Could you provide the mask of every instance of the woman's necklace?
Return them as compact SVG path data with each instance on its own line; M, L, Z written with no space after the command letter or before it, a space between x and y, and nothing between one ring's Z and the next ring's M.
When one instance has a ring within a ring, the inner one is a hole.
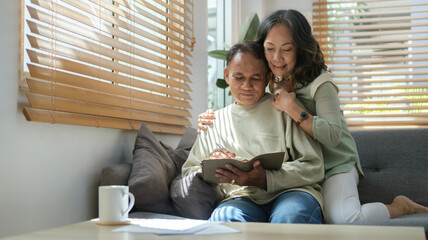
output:
M272 87L271 92L275 93L275 90L282 88L288 92L292 92L294 91L294 87L295 83L294 80L289 81L291 78L291 76L290 76L286 78L288 79L283 79L279 81L277 82L279 83L274 83L276 82L272 79L273 84Z
M277 84L279 84L283 82L284 81L286 82L290 80L291 79L291 75L287 76L288 77L280 76L275 76L273 73L272 76L272 81Z

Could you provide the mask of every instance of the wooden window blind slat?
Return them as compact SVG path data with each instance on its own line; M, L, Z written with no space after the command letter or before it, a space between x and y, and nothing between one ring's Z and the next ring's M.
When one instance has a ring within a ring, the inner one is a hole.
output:
M354 1L337 1L340 5L338 6L333 3L327 2L327 4L319 4L318 8L314 8L313 12L323 12L327 10L330 11L358 10L371 9L398 8L402 8L420 6L424 6L428 5L428 2L424 2L406 1L397 2L389 0L385 1L380 0L378 1L360 1L362 2ZM363 3L358 5L357 3ZM354 6L348 6L352 4Z
M85 37L89 38L93 35L104 36L104 38L93 39L96 41L105 43L110 46L111 41L117 42L119 41L115 39L120 39L125 40L132 44L129 44L128 47L118 48L121 49L127 49L132 48L135 53L144 57L143 50L139 48L147 49L149 51L157 52L168 57L176 60L182 63L189 64L190 62L185 58L179 55L161 48L152 44L133 37L133 36L127 33L124 33L113 27L107 25L101 24L98 26L88 18L83 15L78 18L80 22L84 23L88 27L78 25L66 20L59 18L53 19L50 15L40 11L34 8L29 6L28 9L29 13L34 20L38 20L44 23L48 24L60 29L64 29L73 33L80 35L84 34ZM104 33L110 34L108 41L106 35L102 35L101 32L95 32L90 29L96 27L100 28ZM38 30L32 27L31 31L35 32ZM157 61L156 57L151 60ZM116 36L116 38L112 38L111 36ZM157 55L151 54L152 57ZM122 43L121 47L126 43ZM112 45L113 48L117 46ZM161 58L158 55L157 58ZM167 63L168 66L171 63ZM135 44L135 46L131 45Z
M335 83L338 84L367 84L386 83L384 84L396 83L396 79L388 78L377 79L373 79L365 78L366 79L352 80L336 80ZM428 78L422 78L415 77L411 78L402 78L400 79L400 83L405 83L422 82L420 83L428 82Z
M415 27L427 26L428 22L418 21L414 21L416 22L399 23L377 24L362 25L354 26L350 26L347 24L341 24L346 26L341 27L341 26L337 24L333 25L321 26L313 29L313 31L317 32L321 31L325 32L326 31L340 31L353 30L351 31L357 30L361 31L362 30L381 30L389 34L390 33L395 33L390 31L389 32L384 30L387 29L403 29ZM356 33L351 34L341 36L360 36L360 35ZM366 32L360 33L362 36L366 35L368 31Z
M345 99L340 100L340 103L344 105L349 104L388 104L395 103L393 104L412 103L410 104L419 103L428 103L428 98L409 98L411 99L405 98L392 98L376 99L364 98L366 99L350 100L343 100Z
M364 64L383 63L390 63L405 62L409 62L428 61L428 57L408 57L408 53L407 56L400 57L378 58L354 59L356 60L340 60L326 61L327 64ZM375 57L378 55L374 55L371 57ZM411 54L414 55L416 54Z
M428 127L428 1L394 0L359 0L355 1L325 0L320 0L313 3L313 12L312 21L314 35L318 41L334 81L339 88L339 98L345 118L351 129L359 129L387 127L391 128L410 127Z
M44 65L49 67L53 67L67 71L74 72L78 74L84 74L96 78L102 79L108 81L112 83L119 83L130 86L135 87L141 87L142 89L146 88L144 87L151 88L146 90L159 91L162 95L162 93L166 94L167 92L163 90L167 87L159 88L163 85L151 83L150 81L139 81L137 77L131 77L123 75L120 75L114 72L108 70L102 69L96 66L85 65L77 62L64 59L50 58L49 59L49 55L36 52L33 50L27 50L28 55L31 60L35 63ZM178 89L190 90L189 86L183 83Z
M408 54L416 55L425 54L425 50L398 50L400 51L395 50L386 52L379 52L381 51L373 52L363 52L345 53L341 53L336 50L338 52L332 55L328 54L324 54L324 56L328 56L329 58L334 59L346 57L367 57L388 56L401 56L410 55ZM413 45L412 47L422 47L422 45L418 45L418 46ZM425 47L428 47L427 43ZM385 58L384 61L387 59L389 58Z
M143 50L138 49L118 40L110 38L98 33L93 32L84 28L74 25L70 25L67 29L72 31L73 34L69 34L66 36L73 36L77 34L84 36L88 39L99 42L103 42L111 46L112 48L124 51L129 53L133 53L137 56L147 59L154 62L158 62L162 64L170 66L172 69L176 69L177 71L181 71L185 73L190 73L190 70L186 67L184 65L178 64L168 59L162 58ZM52 34L53 32L52 30L42 25L40 25L30 20L27 20L27 24L32 33L48 38L53 38ZM61 32L56 33L57 38L64 37L65 34ZM59 25L69 24L70 23L63 22Z
M75 113L82 113L90 115L104 116L109 117L120 118L144 121L163 123L167 124L189 126L191 125L189 120L178 117L170 116L166 114L162 114L142 111L138 110L111 106L111 105L98 104L94 103L75 100L70 99L31 93L26 93L27 97L30 103L31 107L49 110L60 111Z
M340 88L341 92L345 91L363 91L382 90L401 89L413 89L417 88L422 89L428 88L428 84L424 84L412 85L414 84L408 85L399 85L396 83L392 85L379 84L377 85L367 84L369 85L360 85L352 87L346 87L344 86Z
M139 130L141 126L142 122L140 121L127 120L97 116L57 111L38 109L29 107L25 107L23 111L25 116L28 121L33 121L57 124L79 125L96 127L109 128L121 129L126 130ZM154 132L165 133L177 134L182 135L186 131L186 127L171 125L154 123L150 122L144 122L147 126L150 129Z
M146 8L168 18L171 22L174 22L174 24L177 24L185 28L186 29L192 29L190 28L192 27L185 23L185 21L181 18L180 14L179 16L175 16L168 11L165 11L160 9L156 7L152 4L147 1L143 0L134 0ZM170 7L166 4L162 4L162 1L160 4L167 9ZM122 2L122 0L118 1L121 2Z
M347 28L325 28L321 29L323 33L315 34L316 35L323 38L327 37L332 38L339 37L337 36L344 37L369 37L389 35L389 34L397 36L397 35L418 34L422 34L426 33L426 29L413 29L416 27L423 27L428 26L428 23L416 23L411 25L407 25L406 29L413 28L412 30L386 30L383 28L375 27L377 26L370 27L366 26L364 30L370 30L368 31L361 31L349 33L332 34L327 32L349 32L349 30L353 28L345 29ZM335 43L334 39L333 41L325 41L328 42ZM402 29L406 27L402 27ZM393 25L390 26L393 27Z
M67 54L69 55L65 55L69 57L74 57L74 59L94 65L93 67L85 64L85 67L90 68L94 68L93 72L98 70L101 73L101 68L105 68L114 70L123 73L132 75L134 74L140 78L144 78L151 81L156 82L162 83L174 87L182 89L186 89L189 87L184 83L180 82L170 79L156 75L132 68L119 64L107 59L102 58L98 56L87 54L78 50L74 50L69 53L66 52L67 49L62 48L57 45L53 50L62 55L61 51L64 50L63 54ZM57 67L68 71L71 67L67 64L74 62L60 57L58 54L54 57L48 54L44 54L36 51L28 50L27 52L32 62L41 64L52 67ZM85 71L82 69L78 71Z
M348 106L342 107L342 110L347 111L362 111L373 110L377 111L388 110L409 110L413 111L417 110L424 109L427 107L423 105L399 106L391 106L387 105L381 106L362 106L354 105L352 106Z
M183 51L187 55L191 55L182 46L174 44L162 38L156 37L155 35L133 25L127 23L113 16L103 12L82 1L70 0L63 0L61 1L88 13L95 17L99 17L101 21L102 20L111 24L132 32L138 35L151 40L155 42L158 42L166 46L178 51ZM38 2L49 10L57 9L57 12L70 12L73 11L64 6L59 4L55 1L51 1L51 3L48 3L48 0L31 0ZM69 15L73 16L75 12L73 12ZM55 17L59 17L57 14ZM76 21L78 19L75 17Z
M185 14L182 13L182 12L172 5L169 4L164 1L160 0L155 0L153 1L161 5L169 10L174 14L175 14L181 18L183 18L188 21L191 21L191 18Z
M23 109L26 120L54 123L138 130L143 121L152 131L177 134L183 134L189 123L190 95L189 60L193 26L193 1L176 1L158 0L150 3L140 0L131 1L85 0L22 0L24 8L22 15L24 25L22 51L26 55L23 59L24 66L22 75L26 76L22 87L31 106Z
M360 3L379 2L379 0L344 0L327 0L329 1L323 0L321 0L317 2L313 2L313 6L326 6L328 4L334 4L351 3ZM389 2L399 1L403 1L401 0L390 0Z
M374 119L370 120L370 119L361 120L355 119L347 119L347 122L349 126L354 126L358 127L365 126L374 126L378 128L380 127L384 128L386 126L396 126L396 128L402 128L406 126L414 126L427 127L428 118L418 118L414 117L412 118L408 118L399 120L387 119L389 118Z
M118 16L120 20L120 16L128 20L133 20L137 24L145 28L152 30L152 31L161 33L163 35L173 39L179 42L186 43L182 38L167 31L161 28L157 27L138 17L134 10L129 11L125 11L121 9L117 6L101 1L97 0L91 0L92 3L104 8L114 13L114 16L110 15L103 14L103 19L112 22L114 21L116 26L122 27L126 26L128 30L133 28L134 26L130 25L123 21L115 21ZM86 9L87 5L80 4L79 7L81 9ZM62 0L70 4L75 2L72 0ZM99 16L100 11L96 12ZM191 46L187 43L187 47Z
M190 41L191 36L189 36L186 32L170 23L167 22L160 18L153 15L147 13L142 9L137 6L135 6L131 13L128 11L122 10L120 6L113 5L97 0L89 0L94 4L101 4L101 6L116 14L128 19L134 19L136 14L141 15L151 20L159 23L163 26L169 28L167 29L174 31L180 37L176 39L177 35L172 35L178 42L185 37ZM155 28L151 25L147 24L141 20L135 21L140 24L152 30L156 31L160 28ZM122 1L114 1L126 7L126 3ZM189 47L190 45L188 42L184 41L184 44ZM168 32L168 36L170 35Z
M50 81L87 89L98 90L111 94L140 99L148 101L153 98L152 95L157 97L162 95L150 93L151 92L142 91L119 85L119 84L135 86L139 88L143 88L152 92L158 92L177 97L184 100L191 99L188 93L171 88L168 88L160 85L156 85L126 77L120 77L114 78L116 84L112 84L112 82L101 82L97 80L81 76L47 68L32 64L28 64L29 71L34 78ZM157 101L157 99L151 101ZM190 117L188 114L186 117Z
M339 15L342 17L359 18L371 17L375 16L376 17L381 16L385 17L386 15L390 16L391 15L396 15L400 16L404 14L408 14L410 12L406 9L402 10L392 10L386 11L378 10L374 9L376 10L366 11L368 12L354 11L343 12ZM313 12L313 21L316 22L322 20L322 21L327 19L332 16L330 16L324 9L324 11L318 12ZM424 8L420 9L414 8L416 9L412 9L412 13L425 13L426 11ZM341 21L340 18L339 21Z
M407 69L411 67L412 69L419 68L425 68L428 66L425 64L388 64L390 65L384 64L387 62L383 62L375 65L358 65L350 67L335 67L329 68L333 71L358 71L379 70L389 70L389 72L394 72L391 70L402 69Z
M373 15L375 16L367 19L358 19L354 20L352 19L348 19L345 21L335 21L334 24L336 25L354 23L360 24L363 23L370 23L375 22L382 23L380 22L398 21L419 20L423 20L428 18L428 16L423 15L415 16L404 16L386 17L380 18L375 15ZM327 17L320 17L316 19L313 20L317 22L317 26L321 26L322 27L331 24L328 20L327 22Z
M166 50L149 42L146 42L140 39L134 37L128 33L122 32L114 27L103 24L97 24L92 21L87 17L83 15L80 15L73 20L81 22L87 26L86 29L92 33L90 34L86 33L85 37L86 36L94 34L100 34L101 31L105 34L109 34L111 39L116 39L111 37L116 35L116 38L128 41L136 53L139 53L139 48L143 48L151 51L159 53L168 57L189 65L190 63L186 58L175 53L171 51ZM28 11L32 18L48 24L54 27L65 29L76 34L81 34L81 28L85 28L83 27L60 18L53 19L50 15L40 11L34 8L29 6ZM98 28L101 30L95 32L89 29L92 28ZM101 39L97 41L108 44L108 42L101 41L105 39ZM131 45L134 44L135 46Z
M347 78L360 77L378 77L393 76L397 76L412 75L410 76L419 75L424 75L424 76L428 74L428 70L426 71L411 71L413 70L405 71L392 71L394 69L391 69L391 71L369 71L364 72L340 73L335 73L334 72L333 77L338 78L342 78L349 77Z
M373 92L369 92L349 93L350 94L343 93L339 93L339 97L341 98L370 97L384 97L403 96L426 96L428 93L428 92L424 91L420 92L419 91L409 92L393 92L389 91L385 93ZM418 90L419 89L415 89L419 86L416 86L412 89Z
M375 38L365 39L350 39L344 38L347 40L333 40L327 42L330 44L358 44L377 43L382 44L387 43L391 43L407 41L428 40L428 36L409 36L405 35L407 36L399 37L394 36L390 37Z
M108 48L98 46L94 43L73 37L72 35L68 35L59 33L57 35L57 44L53 45L52 42L31 36L27 37L32 47L60 55L78 60L85 56L92 57L93 61L96 61L97 56L102 55L109 58L113 58L124 63L131 64L140 68L144 68L151 71L171 76L171 77L190 82L189 78L183 74L155 65L128 55ZM139 75L148 79L152 79L151 75L146 75L141 72ZM60 45L59 41L72 45L74 47L72 48L65 45ZM74 50L76 46L80 50L86 50L85 52ZM107 63L111 64L110 59ZM119 71L118 68L113 70Z
M401 113L380 113L352 114L346 114L348 115L344 118L377 118L381 117L384 118L403 117L409 118L410 117L422 117L426 118L428 117L428 113L409 113L403 112Z
M333 55L328 57L342 56L339 54L343 54L344 51L349 52L348 50L354 50L355 54L359 54L359 51L365 50L369 52L368 50L374 54L379 54L377 53L381 50L395 51L396 49L417 48L427 47L428 45L427 43L403 43L401 44L392 44L374 45L366 44L368 45L347 46L348 47L337 46L327 47L326 45L320 44L321 48L325 51L327 51L325 55L329 55L329 52L333 51L338 52ZM389 54L386 52L382 52L383 55Z
M117 96L105 93L98 91L69 86L53 82L49 82L33 79L26 79L31 92L41 94L52 96L57 96L65 98L75 99L98 103L105 103L114 106L121 106L129 108L141 109L142 110L146 108L146 102L138 99L134 99L127 97ZM162 96L158 96L154 95L150 100L152 101L156 101L161 104L179 107L189 107L187 102L181 102L177 100L166 98Z

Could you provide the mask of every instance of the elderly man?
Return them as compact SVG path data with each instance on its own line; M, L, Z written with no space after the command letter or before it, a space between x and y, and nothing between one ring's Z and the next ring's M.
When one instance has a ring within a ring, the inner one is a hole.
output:
M264 55L263 47L255 43L240 43L233 46L230 50L227 57L227 65L224 71L224 75L236 102L222 109L215 112L216 119L212 125L208 126L208 130L201 133L198 137L182 169L184 177L201 169L201 159L209 157L230 156L232 153L239 157L249 159L259 154L272 152L285 151L282 167L278 170L266 170L262 168L259 161L255 161L253 170L246 172L241 171L229 164L225 166L229 169L216 169L216 176L220 181L220 187L225 197L211 215L210 220L217 221L262 222L283 223L322 223L322 204L321 187L316 183L323 179L324 173L322 153L318 144L300 128L296 124L291 117L273 107L271 103L272 95L264 92L268 82L268 68ZM218 149L216 143L222 144L226 149Z

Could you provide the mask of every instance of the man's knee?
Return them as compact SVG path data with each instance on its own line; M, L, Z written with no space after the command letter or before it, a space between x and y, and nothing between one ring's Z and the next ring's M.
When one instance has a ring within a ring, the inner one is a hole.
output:
M277 204L275 208L272 212L270 221L274 223L306 223L319 224L323 222L322 210L317 200L307 193L303 192L291 192L283 196L282 195L281 203Z
M323 222L323 218L321 209L319 206L315 208L303 208L287 209L284 211L274 212L276 213L271 216L271 221L269 222L276 223L289 223L316 224L320 224Z
M266 218L261 209L254 203L250 200L246 199L232 199L234 200L229 200L222 203L213 211L209 220L211 221L238 222L266 222Z

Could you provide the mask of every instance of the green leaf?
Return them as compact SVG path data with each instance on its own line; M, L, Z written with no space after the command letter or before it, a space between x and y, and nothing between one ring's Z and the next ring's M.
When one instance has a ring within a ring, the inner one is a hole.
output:
M260 24L260 22L257 14L255 13L250 13L246 18L242 24L239 31L239 37L238 41L241 42L246 41L250 41L254 40L255 36L256 36L257 30Z
M217 79L216 84L216 86L222 89L224 89L228 87L229 86L225 80L226 79Z
M226 60L227 55L228 51L229 50L214 50L209 52L208 51L208 56L218 59L222 60Z

